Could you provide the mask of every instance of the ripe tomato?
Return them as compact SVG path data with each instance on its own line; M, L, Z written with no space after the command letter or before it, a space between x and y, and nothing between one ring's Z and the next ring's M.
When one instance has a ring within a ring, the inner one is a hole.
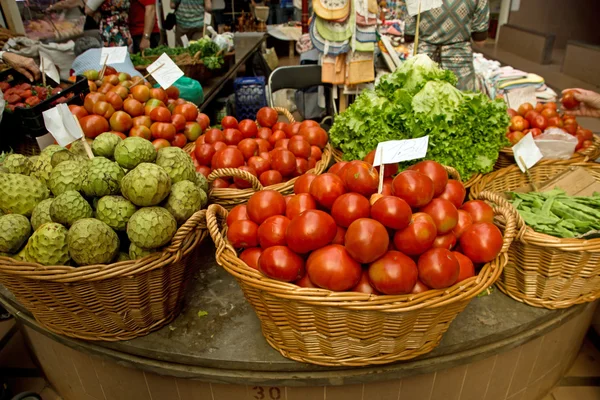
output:
M169 99L165 91L161 88L153 88L151 89L150 90L150 96L152 99L156 99L165 102Z
M396 230L401 230L405 228L410 224L412 213L410 206L403 199L393 196L383 196L376 201L371 208L371 217L384 225L385 227Z
M429 177L432 181L434 186L434 197L436 197L443 193L446 186L448 182L448 174L444 167L440 164L434 161L426 160L418 163L410 167L410 169L420 172L425 175Z
M337 228L334 219L328 214L319 210L306 210L301 214L292 219L287 229L286 238L288 247L297 253L304 254L328 245L334 238L337 232Z
M368 270L363 270L359 281L356 286L349 290L351 291L361 293L377 295L382 294L376 290L371 284L369 280Z
M263 251L260 247L253 247L252 248L248 248L243 251L238 257L243 261L250 267L258 271L258 261Z
M278 246L286 246L286 240L285 236L290 220L286 216L276 215L268 218L258 227L258 239L260 247L264 249L269 247Z
M248 220L250 219L247 213L247 207L244 203L244 205L238 205L233 208L228 214L226 221L227 225L230 226L234 221L241 220Z
M527 112L524 117L531 124L534 119L538 116L540 115L540 113L534 110L531 110Z
M275 143L274 148L279 148L288 149L288 147L289 139L285 138L284 139L280 139Z
M483 201L479 200L472 200L467 202L462 205L461 209L469 213L472 218L472 223L484 222L493 223L494 216L494 212L491 206Z
M237 148L231 147L226 147L226 148L216 151L211 161L211 166L213 169L230 168L239 168L245 164L243 155Z
M351 223L347 230L345 238L345 246L350 255L357 261L361 263L370 263L376 260L384 254L388 250L389 242L389 236L385 227L378 221L368 218L360 218Z
M385 164L384 167L384 177L391 177L395 175L398 171L399 166L397 165L399 164ZM373 165L375 160L376 150L376 149L368 153L363 160L371 165ZM380 166L374 168L378 171L379 174L380 170Z
M242 134L238 129L234 129L228 128L223 131L224 139L224 140L227 145L237 145L243 138Z
M106 94L106 101L110 104L112 105L115 110L120 110L122 109L124 104L123 100L116 92L112 91L111 91Z
M474 224L465 230L460 239L460 244L463 254L471 259L475 263L485 263L491 261L496 258L502 249L503 239L501 232L494 224L486 222L473 223Z
M421 281L417 279L417 281L411 292L411 294L417 294L425 292L431 289L422 282Z
M545 108L541 111L541 115L545 117L547 119L549 119L558 115L555 109L549 108Z
M429 215L422 213L415 213L412 217L410 225L404 229L396 232L393 241L396 249L410 256L414 256L422 254L430 248L434 242L437 235L437 232L435 224Z
M438 235L443 235L451 231L456 225L458 221L458 213L456 208L450 201L439 198L436 198L420 210L431 216L436 226Z
M196 123L197 121L200 125L203 132L210 126L210 121L209 117L205 114L203 113L199 113L197 118L196 119Z
M360 264L351 257L344 246L333 244L318 249L310 254L306 264L307 272L311 281L319 287L335 291L346 291L356 286L360 279L362 274L362 269Z
M203 143L205 144L198 145L196 144L194 151L195 157L199 164L203 165L210 166L212 158L216 152L212 144Z
M212 144L212 145L216 152L224 149L228 147L224 142L219 141ZM211 161L212 163L212 160Z
M264 172L259 176L259 180L262 185L266 187L273 185L278 184L283 182L283 178L280 172L275 170L269 170Z
M515 116L519 115L517 111L511 108L508 108L507 111L508 114L511 118Z
M337 231L336 235L332 241L331 244L337 244L344 245L345 243L345 239L346 229L341 227L337 226Z
M110 118L109 122L112 130L120 132L128 132L133 126L133 121L131 117L126 112L122 111L116 111ZM187 144L187 138L186 141Z
M132 137L141 137L147 140L151 140L152 136L151 132L149 128L143 125L139 126L133 126L129 132L129 136Z
M433 248L421 255L418 260L419 279L427 286L436 289L440 289L450 287L456 283L460 270L460 266L458 261L450 250L439 248Z
M248 181L244 179L238 177L234 177L233 179L234 183L238 188L243 189L251 188L252 184ZM242 170L247 172L254 176L258 176L255 170L252 167L245 165L239 167L239 170Z
M258 177L259 176L264 172L270 170L271 166L269 161L262 158L258 156L253 156L248 159L248 166L253 168L256 172ZM252 139L244 139L247 140L254 140Z
M114 114L115 110L111 104L106 101L99 101L94 104L93 110L93 114L95 114L103 117L107 119L108 119Z
M235 117L229 116L225 116L221 121L221 125L223 130L228 129L238 129L239 125L238 126L238 122Z
M256 137L258 132L258 128L254 120L246 119L241 121L240 121L238 125L239 126L239 130L242 134L243 138L254 138Z
M591 130L583 128L580 127L577 132L577 133L581 134L584 140L593 140L593 133Z
M437 236L433 243L432 248L444 248L448 250L452 250L456 244L457 240L457 239L453 232L449 232L448 234L442 235Z
M259 128L257 133L256 136L258 138L265 139L263 140L268 140L272 134L272 130L270 128L262 127L260 128Z
M339 175L340 171L349 163L345 161L341 161L336 163L330 168L329 168L328 172L334 174Z
M450 201L457 209L460 208L463 203L466 196L466 190L461 182L453 179L450 179L446 185L443 192L437 197Z
M271 144L266 140L264 139L259 138L255 139L258 145L258 149L259 153L268 153L272 148Z
M330 209L337 198L346 192L343 180L337 175L329 173L325 173L316 177L310 185L309 193L314 197L318 204L325 208Z
M312 173L306 173L298 178L295 182L294 185L294 193L296 194L305 193L309 193L310 191L310 187L313 181L313 180L318 176Z
M529 103L523 103L518 109L518 111L521 116L525 116L527 112L532 110L535 108Z
M264 250L259 259L259 269L262 273L271 278L287 282L292 282L297 280L305 274L305 268L303 258L293 252L287 246L273 246Z
M556 102L548 102L548 103L543 104L544 108L550 108L555 110L557 109L557 105Z
M174 139L176 132L174 125L170 123L159 122L155 122L150 127L153 138L160 139L166 139L168 142Z
M513 131L522 131L528 128L529 128L529 123L526 119L519 115L511 118L510 130Z
M186 120L184 116L180 114L173 114L171 117L171 121L170 121L175 127L177 132L179 132L183 131L186 127Z
M176 134L174 139L171 141L171 145L175 147L183 148L187 143L187 139L185 135L183 134Z
M327 145L328 140L328 136L325 130L318 126L314 126L306 128L301 128L298 134L302 136L311 144L309 145L314 145L322 149Z
M366 197L370 197L372 194L377 192L379 179L377 171L370 165L366 162L362 161L353 161L345 167L345 172L343 176L341 176L345 184L348 191L358 193Z
M322 158L322 151L319 147L315 146L311 146L311 153L309 159L312 159L316 162L321 160Z
M370 214L370 207L369 200L363 196L357 193L345 193L336 199L331 209L331 215L334 219L337 225L347 228L351 223L360 218L369 218Z
M275 149L271 154L271 167L275 170L280 172L284 176L291 176L296 169L296 158L289 150L285 149Z
M169 147L171 146L170 142L168 140L164 139L157 139L151 142L157 151L162 148ZM207 176L208 176L208 174L204 175Z
M168 108L164 107L157 107L151 110L149 115L153 122L170 122L172 121L171 117L171 113Z
M238 249L242 248L255 247L258 245L258 225L252 221L248 220L236 220L228 227L227 238L234 248Z
M407 170L397 175L392 182L392 189L394 195L401 198L407 202L411 207L415 208L422 207L429 203L432 199L434 194L434 188L433 181L427 176L417 171L411 170Z
M229 188L230 186L230 182L222 178L218 178L214 180L212 184L212 188Z
M223 142L225 141L225 137L222 131L218 130L220 129L212 128L214 129L209 129L205 134L205 143L213 144L214 143L218 141Z
M257 121L261 127L265 127L270 128L276 124L278 119L278 115L277 111L269 107L263 107L258 111L257 116Z
M88 115L89 115L87 111L84 107L75 105L70 105L69 108L72 114L79 120L84 117Z
M100 134L109 130L109 125L108 121L104 118L100 116L96 115L89 115L80 119L79 121L85 136L89 138L94 138Z
M305 274L303 277L296 281L294 283L300 287L307 288L318 288L318 286L314 285L310 280L308 273L305 273Z
M538 114L532 119L531 123L531 127L541 129L539 130L544 131L548 125L548 120L543 116Z
M414 261L409 257L397 251L389 251L369 266L368 270L369 280L376 290L384 294L394 295L399 294L407 294L411 292L416 283L418 275L417 267Z
M199 113L198 109L195 105L188 103L184 104L182 104L175 106L173 113L174 114L178 114L183 115L188 122L196 121L197 118Z
M249 200L247 206L247 212L250 219L258 224L261 224L268 218L275 215L285 215L285 201L283 195L273 190L262 190L252 195Z
M461 237L465 230L473 224L473 219L471 215L467 211L460 209L458 212L458 221L456 225L453 229L452 232L456 237L458 239Z
M133 98L142 103L144 103L150 99L150 89L147 87L143 85L138 85L131 88L131 93Z
M145 126L148 128L150 128L152 124L152 122L149 116L141 115L143 116L140 116L133 118L133 126Z
M580 103L576 98L575 95L577 91L573 90L570 90L563 94L563 96L561 100L561 102L564 108L570 110L579 107Z
M303 158L296 158L296 169L292 176L297 177L302 175L308 171L309 169L309 161Z
M287 147L289 151L290 151L297 157L308 159L311 155L311 145L306 140L303 139L299 140L290 140Z
M572 123L570 119L569 121L569 123L565 122L563 129L572 135L575 135L578 128L578 127L577 123Z
M314 210L317 208L316 203L310 194L306 193L300 193L302 194L297 194L291 197L286 206L286 216L291 220L299 215L303 212L307 210Z
M466 279L475 275L475 270L473 262L466 256L461 253L457 252L452 252L455 257L459 263L460 270L456 283L460 282Z

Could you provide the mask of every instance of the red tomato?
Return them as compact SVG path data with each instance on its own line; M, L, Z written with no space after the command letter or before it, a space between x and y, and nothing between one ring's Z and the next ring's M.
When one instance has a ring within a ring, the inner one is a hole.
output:
M152 109L149 115L153 122L171 122L171 112L165 107L157 107L153 109Z
M266 171L270 170L271 166L269 161L262 158L258 156L253 156L248 159L248 166L253 168L256 172L258 177L259 176ZM251 139L243 139L246 140L253 140Z
M410 206L403 199L393 196L383 196L376 201L371 208L371 217L384 225L385 227L396 230L401 230L405 228L410 224L412 213Z
M243 261L250 267L258 271L258 261L263 251L260 247L253 247L252 248L248 248L243 251L238 257Z
M457 252L451 252L456 258L459 264L460 271L456 283L460 282L475 275L475 270L473 262L467 257L461 253Z
M444 167L440 164L434 161L426 160L427 161L422 161L410 167L410 169L420 172L428 177L432 180L434 188L434 197L436 197L443 193L446 186L448 182L448 174Z
M268 140L272 134L272 130L270 128L262 127L258 130L256 137L259 138L266 140Z
M370 214L370 207L369 200L365 197L357 193L345 193L336 199L331 209L331 215L339 226L347 228L351 223L360 218L369 218Z
M510 130L513 131L522 131L528 128L529 128L529 124L527 120L521 116L520 115L511 118Z
M265 139L257 138L256 140L255 138L257 145L258 143L258 148L259 154L262 153L268 153L272 148L271 144L266 140Z
M337 227L333 218L328 214L319 210L306 210L301 214L292 219L287 229L286 238L288 246L293 251L300 254L304 254L328 245L334 238L337 232Z
M375 289L374 289L369 280L368 270L363 270L359 281L356 286L351 289L350 291L354 292L370 294L372 294L377 295L382 294Z
M379 178L377 171L370 165L366 162L362 161L354 161L346 166L344 174L341 178L343 179L348 191L358 193L366 197L370 197L374 193L376 193L378 188Z
M399 168L398 164L385 164L384 167L384 177L390 177L394 176L398 172L398 168ZM376 150L376 149L368 153L363 160L367 162L371 165L373 165L375 160ZM380 170L380 166L374 168L378 171L379 174Z
M274 124L276 125L271 126L273 131L277 130L281 130L285 132L286 132L286 137L287 135L286 129L288 129L288 124L284 122L278 122Z
M434 242L437 235L437 232L435 224L431 218L427 214L421 213L417 213L412 216L410 225L404 229L396 232L393 239L396 249L410 256L414 256L422 254L430 248Z
M309 170L309 164L307 160L303 158L296 158L296 169L293 175L294 177L303 175L305 173Z
M360 218L351 223L347 230L345 238L345 246L350 255L357 261L361 263L370 263L376 260L383 255L387 251L389 244L389 236L385 227L378 221L368 218Z
M300 135L312 145L314 145L322 149L327 145L328 140L328 136L325 130L318 126L307 127L303 128L301 127L298 134Z
M306 173L298 178L295 182L294 185L294 193L296 194L305 193L309 193L310 191L310 187L313 181L313 180L318 176L312 173Z
M535 108L529 103L523 103L518 109L518 111L521 116L525 116L527 112L532 110Z
M273 190L263 190L253 194L250 198L247 204L247 212L250 219L258 224L262 224L269 217L277 215L285 215L285 201L282 194Z
M316 203L310 194L306 193L300 193L302 194L297 194L291 197L286 206L286 216L291 220L299 215L303 212L307 210L313 210L317 208Z
M279 139L275 144L274 148L279 148L288 149L288 147L289 139L285 138L286 139Z
M570 110L579 107L580 103L575 97L575 94L578 92L574 90L570 90L563 94L563 96L561 100L561 102L564 108Z
M303 277L296 281L294 283L300 287L307 288L319 288L311 282L307 272L305 274Z
M529 134L530 132L534 138L541 135L543 133L541 129L537 128L533 128L529 130ZM515 133L517 132L512 132Z
M280 172L284 176L289 176L293 174L296 169L296 157L289 150L285 149L279 149L273 151L271 155L271 167L275 170Z
M250 220L237 220L232 223L227 232L227 238L234 248L238 249L242 248L255 247L258 245L257 230L258 232L258 225Z
M278 119L278 115L277 111L269 107L262 107L257 113L257 121L261 127L267 127L269 128L276 124Z
M419 257L418 262L419 279L427 286L436 289L440 289L450 287L456 283L460 270L460 266L458 261L451 251L440 248L435 248L427 251Z
M305 274L305 267L303 258L291 251L288 247L282 246L276 246L265 249L259 259L259 270L267 276L279 280L287 282L292 282L297 280Z
M238 129L234 129L228 128L223 131L224 139L225 139L225 143L229 145L237 145L243 138L242 134Z
M212 158L211 162L211 166L213 169L230 168L239 168L245 164L243 154L236 148L230 147L226 147L226 148L216 151Z
M485 222L475 223L464 231L460 239L460 244L463 254L471 259L475 263L484 263L489 262L496 258L502 249L503 239L501 232L494 224Z
M186 120L184 116L180 114L173 114L171 117L171 122L175 127L177 132L179 132L185 129L186 125Z
M244 179L238 177L234 177L233 179L234 183L238 188L243 189L251 188L252 184L248 181ZM248 172L253 176L257 176L256 172L253 168L249 166L244 165L239 167L239 170L242 170Z
M290 151L297 157L308 159L311 155L311 145L307 141L302 139L303 140L296 140L290 141L287 147L289 151Z
M221 130L213 128L206 131L205 136L204 134L205 140L204 138L205 143L214 144L212 143L219 142L224 142L225 140L224 134Z
M331 244L337 244L344 245L345 243L345 239L346 229L341 227L337 226L337 231L336 235L332 241Z
M411 292L411 294L417 294L425 292L431 289L428 287L419 280L417 278L417 281Z
M259 227L258 230L258 239L260 247L264 249L269 247L278 246L286 246L286 241L285 237L287 228L290 222L289 218L279 215L268 217Z
M368 269L369 279L375 289L384 294L394 295L399 294L407 294L411 292L416 283L418 275L417 267L414 261L409 257L397 251L389 251L376 261L371 264Z
M337 198L346 192L343 180L337 175L329 173L325 173L316 177L310 185L309 193L314 197L318 204L330 210Z
M228 147L224 142L219 141L212 144L216 152L224 149ZM211 161L212 163L212 160Z
M250 138L246 138L242 140L237 144L238 149L242 152L245 160L249 160L252 157L258 155L258 145L255 139Z
M339 175L340 171L349 163L345 161L341 161L336 163L330 168L329 168L328 172L334 174Z
M254 138L256 137L258 132L258 128L254 120L246 119L239 122L239 130L242 134L243 138Z
M538 114L532 119L531 123L531 127L540 129L541 131L545 130L548 125L548 120L543 116Z
M593 140L593 133L591 130L583 128L580 127L577 132L583 136L584 140Z
M456 236L451 232L448 233L444 235L437 236L433 243L432 248L444 248L450 250L452 250L456 244L457 240Z
M208 177L212 171L210 167L200 165L202 166L197 167L196 170L197 172L202 174L206 177ZM154 142L153 143L154 145Z
M457 209L460 208L463 203L466 196L466 190L461 182L453 179L450 179L446 185L443 192L439 196L439 198L445 199L451 202Z
M432 200L434 193L434 188L433 181L427 176L417 171L411 170L407 170L397 175L394 179L392 183L393 194L405 200L411 207L416 208L424 206Z
M70 105L69 108L72 114L76 116L78 120L88 115L89 115L85 108L81 106L74 105Z
M176 134L174 138L171 142L171 145L175 147L183 148L187 143L187 139L185 135L183 134Z
M230 226L234 221L241 220L248 220L250 219L247 213L247 207L244 203L244 205L237 205L230 211L229 212L226 221L227 225Z
M460 209L458 212L458 221L456 225L453 229L452 232L456 237L458 239L461 237L465 230L473 224L473 219L471 215L467 211Z
M153 137L160 139L172 140L175 138L176 132L174 125L170 123L156 122L151 125L151 132Z
M223 130L228 129L238 129L238 122L234 117L230 116L225 116L221 121L221 125Z
M199 123L203 132L210 126L210 121L209 117L205 114L203 113L199 113L196 119L196 122Z
M493 223L494 217L494 212L491 206L483 201L479 200L472 200L467 202L462 205L461 209L469 213L472 218L472 223L484 222Z
M108 121L104 118L100 116L96 115L87 115L89 116L82 117L79 121L83 131L84 135L89 138L94 138L100 134L109 130L109 125Z
M534 110L530 110L524 116L526 120L530 122L530 125L534 119L538 116L540 116L540 113Z
M544 108L543 110L542 108L541 115L543 116L547 119L549 119L558 115L555 109L549 108Z
M576 134L578 127L577 123L573 123L569 122L570 123L565 123L563 129L569 133L569 134L574 135ZM570 119L569 121L571 121Z
M308 258L306 265L308 275L311 281L319 287L335 291L346 291L356 286L360 279L362 274L362 269L360 264L353 259L343 245L332 244L312 252Z
M311 153L309 159L309 160L312 159L316 162L321 160L322 158L322 151L319 147L315 146L311 146Z
M218 178L213 181L212 186L214 188L229 188L230 186L230 182L222 178Z
M266 187L273 185L278 184L283 182L283 178L280 172L275 170L269 170L264 172L259 176L259 180L262 185Z
M451 231L456 225L458 221L458 213L456 208L450 201L439 198L436 198L420 210L431 216L436 226L438 235L443 235Z
M283 131L279 130L280 131L274 131L272 135L267 139L269 143L274 148L279 140L286 139L285 133Z

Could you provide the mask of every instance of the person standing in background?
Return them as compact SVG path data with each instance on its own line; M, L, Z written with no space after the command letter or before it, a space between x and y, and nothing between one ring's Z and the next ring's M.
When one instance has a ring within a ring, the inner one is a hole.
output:
M178 46L182 46L181 36L186 35L190 41L202 38L204 23L204 12L211 12L212 8L211 0L175 0L171 2L171 8L175 10L176 22L176 29L175 33Z
M277 10L278 11L277 16L277 24L287 24L291 20L293 20L294 15L294 11L293 0L279 0L279 6Z
M156 0L131 0L129 16L129 25L133 41L133 52L137 53L148 48L153 48L158 46L160 39L160 33L157 22L156 15Z
M443 68L453 71L458 78L457 89L475 91L475 75L473 63L473 57L472 42L479 46L484 46L489 26L489 7L488 0L442 0L442 7L421 13L418 44L418 53L426 53ZM406 43L414 42L414 37L416 30L416 16L408 18L406 22L405 37Z
M219 26L219 25L224 24L224 10L226 5L224 0L213 0L212 3L212 14L215 26L217 31Z

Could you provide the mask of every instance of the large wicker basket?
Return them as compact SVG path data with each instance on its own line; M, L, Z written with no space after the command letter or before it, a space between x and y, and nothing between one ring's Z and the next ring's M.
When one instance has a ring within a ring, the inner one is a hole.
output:
M126 340L145 335L164 326L173 320L181 311L186 284L189 280L195 264L195 251L206 235L206 209L197 212L179 228L170 245L161 252L153 254L138 260L121 262L108 265L93 265L80 267L62 266L43 266L39 264L17 261L11 258L0 257L0 281L35 318L42 325L53 332L78 339L111 341Z
M275 190L285 195L293 193L293 188L298 177L289 180L278 184L263 187L258 178L246 171L235 168L225 168L212 171L207 178L210 186L217 178L236 177L247 181L253 186L247 189L225 188L211 188L208 194L209 198L209 202L221 205L227 209L230 209L239 204L246 203L252 195L256 192L264 189ZM306 173L322 174L329 166L333 154L329 143L323 150L321 160L316 163L315 167ZM292 115L286 108L274 107L274 109L287 118L291 124L296 122ZM195 149L195 144L189 144L183 149L190 153Z
M255 310L261 322L262 331L268 343L286 357L297 361L329 366L361 366L386 363L414 358L435 348L455 317L464 309L471 299L493 284L500 275L507 260L506 253L515 234L515 224L510 210L494 206L494 211L506 221L502 253L493 261L483 266L478 275L444 290L432 290L416 295L377 296L351 292L334 292L323 289L309 289L271 279L251 268L239 259L235 251L226 239L226 210L218 205L210 205L207 214L207 226L216 246L216 261L236 278L246 297Z
M500 290L516 300L533 306L553 309L569 307L573 305L593 301L600 297L600 239L564 239L536 232L525 224L513 207L518 233L509 251L509 261L497 284ZM516 165L486 175L471 191L472 196L484 190L497 192L500 194L494 197L495 201L502 202L500 193L530 184L528 179ZM531 177L537 182L542 182L571 167L585 167L596 179L600 181L600 164L563 161L564 162L543 162L530 169Z

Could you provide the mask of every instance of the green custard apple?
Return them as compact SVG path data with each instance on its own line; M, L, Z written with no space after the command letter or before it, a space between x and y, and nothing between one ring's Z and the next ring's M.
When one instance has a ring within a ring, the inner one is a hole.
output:
M107 225L99 220L92 218L86 218L77 221L72 225L68 232L68 241L69 253L71 257L79 266L110 263L115 258L119 251L119 240L117 234Z
M53 265L67 265L70 260L67 239L68 230L60 224L56 223L46 223L37 229L29 239L21 257L28 261L37 263L48 266Z
M177 224L175 218L165 208L159 207L146 207L139 210L131 217L127 226L127 234L131 242L137 246L144 249L152 249L160 247L170 242L177 229Z
M104 157L110 159L114 159L114 155L115 149L118 144L124 140L120 137L110 132L106 132L97 136L92 143L92 153L96 156Z
M117 231L125 231L129 220L133 214L137 211L137 207L127 199L121 196L104 196L98 200L96 207L96 218L105 223L113 229Z
M72 190L77 191L81 190L82 183L83 179L82 178L84 166L81 162L75 161L64 161L55 166L52 170L48 184L49 188L55 196L57 196L67 191ZM60 151L53 156L60 154Z
M18 174L6 174L0 174L0 209L7 214L19 214L27 216L31 215L32 211L38 203L49 197L49 192L44 183L30 176Z
M142 207L152 206L160 204L169 194L171 187L171 179L165 170L157 165L148 163L142 163L127 174L123 179L121 183L121 194L135 205Z
M183 180L188 180L192 182L196 182L197 178L194 164L190 155L180 148L176 147L166 147L160 149L157 154L156 164L164 168L171 178L172 185Z
M28 239L31 233L31 225L27 217L17 214L9 214L0 217L0 252L9 253L16 253Z
M87 197L100 197L108 195L120 194L120 184L123 177L124 173L117 163L103 157L95 157L87 164L83 174L82 190Z
M123 168L130 170L142 163L150 163L154 162L157 156L157 153L155 148L150 141L140 137L129 137L117 144L114 151L114 160Z
M46 223L53 222L50 213L50 209L51 205L55 198L49 198L38 203L35 207L32 212L31 219L31 224L34 231L38 229L41 225Z
M92 217L93 211L89 203L83 198L79 192L70 190L63 193L54 199L50 207L50 216L53 221L67 226L71 226L78 220Z
M6 158L2 165L6 170L7 173L12 173L16 174L29 175L31 171L33 164L30 159L20 154L9 154Z
M197 211L201 209L203 198L202 196L203 192L196 184L186 180L175 183L172 185L171 192L166 202L165 207L173 216L179 225L181 225ZM204 199L206 196L204 193Z

